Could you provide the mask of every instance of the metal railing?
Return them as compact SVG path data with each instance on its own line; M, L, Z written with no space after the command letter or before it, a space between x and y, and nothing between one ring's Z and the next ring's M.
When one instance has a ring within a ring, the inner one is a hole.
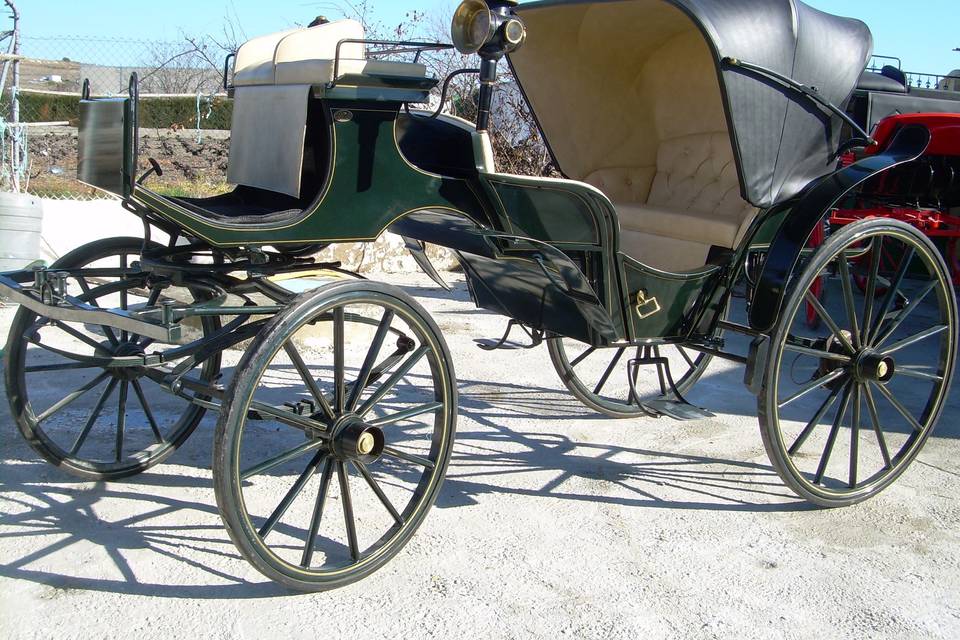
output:
M960 76L954 75L945 75L915 72L902 70L902 62L899 58L887 56L874 55L865 70L879 74L885 66L893 66L904 74L906 80L905 85L911 88L938 91L960 91Z

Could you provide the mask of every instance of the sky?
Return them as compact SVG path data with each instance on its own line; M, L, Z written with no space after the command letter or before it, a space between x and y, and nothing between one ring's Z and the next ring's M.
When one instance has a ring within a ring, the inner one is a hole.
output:
M16 0L22 16L23 36L49 38L63 35L180 41L184 33L194 35L221 34L227 14L233 16L248 38L306 23L319 14L334 18L347 14L351 3L355 5L364 0L152 0L137 2L126 0ZM942 75L960 67L960 53L951 50L960 47L960 1L949 0L805 0L809 4L827 12L859 18L869 25L874 35L875 53L902 58L904 70ZM400 23L409 10L451 14L459 0L367 0L377 20L387 25Z

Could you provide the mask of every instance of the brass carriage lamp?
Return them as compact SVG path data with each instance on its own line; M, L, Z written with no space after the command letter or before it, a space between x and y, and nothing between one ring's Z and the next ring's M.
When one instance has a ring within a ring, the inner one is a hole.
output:
M480 80L481 84L478 109L477 129L484 132L488 128L493 89L496 78L498 62L503 56L519 49L526 37L526 28L522 20L513 12L513 8L519 3L515 0L463 0L454 15L451 28L452 39L455 47L461 53L467 55L476 53L481 57Z

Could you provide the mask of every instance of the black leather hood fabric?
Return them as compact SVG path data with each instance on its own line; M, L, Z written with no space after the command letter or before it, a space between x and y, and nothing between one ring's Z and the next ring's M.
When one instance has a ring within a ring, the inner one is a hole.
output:
M800 83L815 87L822 98L842 108L847 103L872 53L872 35L862 21L827 14L796 0L659 0L684 12L699 28L714 55L743 198L757 207L768 208L792 198L814 180L835 169L842 125L841 119L815 105L812 101L766 77L722 62L724 58L733 58L773 70ZM629 4L632 0L545 0L520 4L515 10L521 17L535 12L555 10L570 5L589 5L609 2ZM535 47L538 34L531 30L526 47ZM617 96L597 92L596 100L617 100ZM610 38L629 38L629 33L610 34ZM556 160L563 171L564 158L557 156ZM539 102L536 96L528 96L534 105ZM523 47L512 56L523 56Z

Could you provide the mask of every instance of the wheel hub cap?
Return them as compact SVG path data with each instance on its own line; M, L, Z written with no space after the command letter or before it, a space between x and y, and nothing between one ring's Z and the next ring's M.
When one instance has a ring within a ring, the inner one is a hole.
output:
M382 430L378 427L369 425L356 415L351 414L343 417L334 425L331 443L333 453L342 460L354 460L367 464L371 463L377 460L383 452L384 444L384 436Z
M872 350L864 350L857 358L855 366L856 377L862 381L871 381L881 383L887 383L894 375L896 370L896 366L894 358Z

